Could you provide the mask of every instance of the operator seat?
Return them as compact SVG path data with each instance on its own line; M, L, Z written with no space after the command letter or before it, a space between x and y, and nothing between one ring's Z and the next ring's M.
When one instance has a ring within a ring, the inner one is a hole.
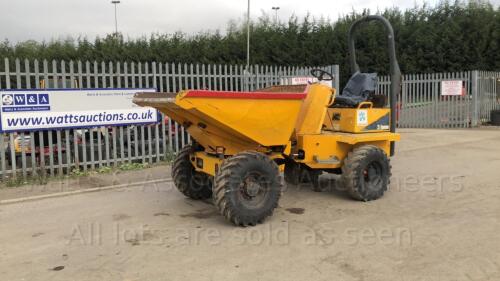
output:
M359 103L363 102L368 100L370 96L374 95L376 90L378 81L376 73L367 73L355 72L349 80L346 86L343 90L341 95L336 96L334 102L333 107L357 107Z

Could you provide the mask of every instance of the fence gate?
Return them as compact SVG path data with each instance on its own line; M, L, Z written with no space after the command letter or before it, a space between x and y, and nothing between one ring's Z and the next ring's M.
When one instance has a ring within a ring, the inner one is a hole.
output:
M474 71L472 75L473 75L474 87L476 89L477 97L476 101L474 104L473 111L475 114L477 123L473 124L474 125L490 122L491 114L490 116L492 110L500 109L500 72Z
M471 71L466 72L419 74L411 74L403 75L401 95L398 99L397 114L398 120L397 126L401 128L466 128L489 122L491 110L500 108L499 100L496 93L497 81L500 77L500 72ZM462 85L460 95L446 95L442 91L443 81L460 81ZM390 82L388 77L384 76L379 78L378 92L388 95Z

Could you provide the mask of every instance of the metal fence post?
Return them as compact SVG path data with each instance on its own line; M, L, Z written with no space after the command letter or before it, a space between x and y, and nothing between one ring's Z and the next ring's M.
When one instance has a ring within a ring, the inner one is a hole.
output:
M7 136L8 140L7 138L9 145L6 147L2 140L1 146L2 152L1 159L2 157L2 167L3 175L5 178L6 174L6 163L4 162L8 161L7 157L10 157L11 161L11 169L13 177L15 178L15 171L16 167L15 162L15 152L13 152L13 138L12 134L2 134L2 139ZM5 69L6 89L11 89L11 82L10 63L8 58L4 58ZM10 155L6 155L3 150L5 149L9 149L10 147Z
M472 95L471 112L472 119L471 122L471 126L476 128L479 124L479 106L480 100L478 88L478 72L479 71L475 70L471 72L471 91Z
M340 74L339 65L333 65L332 68L333 68L334 80L334 87L337 91L337 93L340 93Z

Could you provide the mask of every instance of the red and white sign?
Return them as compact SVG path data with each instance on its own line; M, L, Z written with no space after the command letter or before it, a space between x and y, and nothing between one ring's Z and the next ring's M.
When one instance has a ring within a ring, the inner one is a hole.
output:
M461 96L463 93L463 81L461 80L449 80L447 81L442 81L441 84L441 95L444 96Z
M314 77L292 77L291 80L291 85L300 85L314 83L318 82L318 79Z
M314 83L318 83L318 79L314 77L306 76L302 76L300 77L296 77L282 78L280 84L283 85L305 85ZM320 84L326 85L330 87L333 87L333 81L321 81Z

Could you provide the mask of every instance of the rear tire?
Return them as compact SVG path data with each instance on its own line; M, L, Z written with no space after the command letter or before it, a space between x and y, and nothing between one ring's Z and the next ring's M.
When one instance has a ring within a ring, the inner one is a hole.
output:
M225 159L215 177L214 192L214 201L221 214L229 221L239 226L255 225L262 222L266 217L270 216L278 205L278 202L281 195L281 184L278 167L274 161L265 155L261 153L253 151L246 151L237 154L229 158Z
M491 120L491 124L496 126L500 126L500 110L493 110L492 109L490 118Z
M344 160L344 164L342 168L343 173L342 178L344 184L351 197L357 200L364 201L368 201L375 200L383 196L390 182L391 170L388 157L382 149L372 145L366 145L354 149L352 152L349 152L348 157Z
M179 191L189 198L197 200L211 198L212 196L212 182L209 176L206 174L196 171L190 160L190 155L193 151L192 145L187 145L179 151L172 165L172 175L174 183Z

